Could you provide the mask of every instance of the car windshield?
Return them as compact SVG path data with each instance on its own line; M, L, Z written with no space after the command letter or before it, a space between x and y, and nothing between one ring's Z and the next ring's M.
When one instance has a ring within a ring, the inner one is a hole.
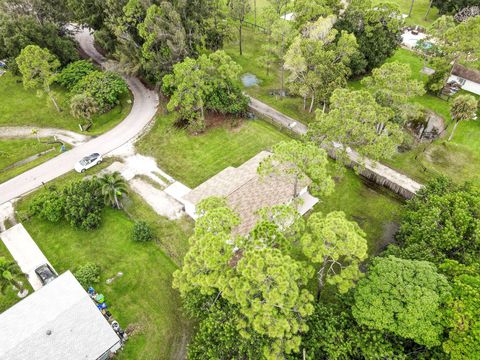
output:
M88 164L88 161L86 159L82 159L80 162L80 165L84 166Z

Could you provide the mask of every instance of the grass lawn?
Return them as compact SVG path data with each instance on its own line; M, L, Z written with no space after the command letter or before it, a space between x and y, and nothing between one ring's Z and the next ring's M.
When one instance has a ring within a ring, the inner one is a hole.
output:
M325 214L334 211L344 211L350 220L356 221L367 234L368 250L370 256L377 254L388 244L393 241L393 237L396 232L403 202L401 198L396 196L384 188L371 183L362 177L357 176L353 171L348 170L341 179L336 184L334 193L320 201L315 207L315 211L320 211Z
M47 144L38 142L36 139L6 139L4 140L0 140L0 183L1 183L56 156L59 152L60 144ZM9 166L15 163L46 150L50 149L54 148L56 149L30 162L4 171Z
M79 132L78 121L70 115L67 94L64 90L58 87L54 87L55 96L59 104L63 111L59 113L54 107L50 99L42 92L34 90L25 90L21 82L21 78L13 75L8 72L0 78L0 98L9 100L0 102L0 126L27 126L60 128ZM124 119L129 112L131 107L130 100L130 95L124 97L119 105L107 113L93 118L94 125L88 134L93 135L102 133L112 128Z
M428 27L432 22L438 18L438 10L433 6L427 18L425 18L428 8L430 0L413 0L414 2L411 17L406 18L405 20L408 25L419 25L424 27ZM398 5L403 14L409 14L411 3L412 5L412 0L390 0L389 2L393 3ZM384 0L373 0L374 5L376 3L384 2Z
M273 66L268 72L261 59L264 52L261 44L268 40L265 35L259 32L255 32L249 29L245 29L244 33L243 48L243 56L239 55L238 41L234 41L226 45L224 49L243 69L243 73L255 74L260 81L260 85L244 89L247 93L266 103L287 115L300 120L306 124L314 119L314 115L303 110L303 100L298 97L288 97L281 99L277 99L269 93L273 90L277 90L281 89L281 72L278 66ZM285 73L285 82L287 75Z
M137 148L140 153L154 157L160 168L178 180L193 188L202 183L228 166L239 166L262 150L268 149L273 145L283 140L289 140L288 136L279 131L273 126L261 120L251 120L245 121L238 127L232 129L229 124L208 129L204 134L197 136L190 135L186 130L178 129L173 126L174 115L170 114L158 117L152 130L136 144Z
M178 293L171 288L172 274L178 267L177 263L167 256L163 250L164 243L168 242L170 246L180 246L176 253L177 259L184 256L187 240L192 230L191 222L185 221L172 222L159 217L134 194L125 202L126 212L108 208L104 210L103 225L97 230L88 232L76 230L65 223L54 224L34 218L23 222L23 224L49 260L60 274L69 269L73 272L80 266L88 262L95 262L102 268L101 283L95 285L96 290L104 294L111 312L124 328L131 324L138 328L139 333L130 338L118 359L158 359L181 358L190 335L191 327L189 322L183 317ZM142 219L150 223L155 220L154 228L159 242L143 243L136 243L131 240L131 233L135 219ZM59 187L71 180L83 178L83 174L70 173L55 182ZM124 272L124 276L107 286L105 280L120 271ZM31 198L31 194L17 205L20 212L26 208Z

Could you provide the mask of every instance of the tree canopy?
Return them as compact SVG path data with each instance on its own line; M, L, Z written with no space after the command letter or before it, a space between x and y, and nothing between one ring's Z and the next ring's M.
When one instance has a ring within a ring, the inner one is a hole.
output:
M406 338L411 339L420 344L430 347L441 345L441 337L444 330L442 309L446 304L450 295L450 287L446 278L438 273L434 265L426 261L406 260L391 256L384 258L376 258L370 267L365 278L358 282L355 293L355 303L352 309L353 315L359 323L380 330L387 330Z

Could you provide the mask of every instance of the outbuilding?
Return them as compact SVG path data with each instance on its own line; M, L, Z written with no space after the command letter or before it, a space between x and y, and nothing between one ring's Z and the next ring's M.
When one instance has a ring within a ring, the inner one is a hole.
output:
M455 64L453 68L450 76L447 82L450 83L455 82L459 84L463 90L465 90L475 94L480 95L480 71L470 68L464 66L459 64Z

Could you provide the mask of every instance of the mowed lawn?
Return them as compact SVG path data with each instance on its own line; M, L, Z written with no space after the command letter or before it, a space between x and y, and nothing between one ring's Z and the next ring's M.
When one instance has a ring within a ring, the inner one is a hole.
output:
M58 113L49 97L43 91L29 90L24 89L21 79L21 77L15 76L8 72L0 78L0 114L0 126L21 126L48 127L65 129L79 132L79 120L72 117L69 111L68 94L60 87L54 86L53 91L62 111ZM123 97L120 104L107 113L94 117L93 120L94 125L87 134L93 135L102 133L110 129L123 120L127 115L131 108L130 95Z
M438 16L438 9L432 7L429 13L428 17L426 17L430 1L431 0L392 0L387 1L398 5L403 14L409 14L410 8L413 1L413 6L411 16L405 19L406 23L409 25L419 25L424 27L428 27ZM382 2L385 2L385 0L373 0L374 4Z
M60 144L47 144L39 142L35 139L2 139L0 142L0 183L1 183L20 173L25 171L59 154ZM52 148L56 148L54 150L33 160L33 161L27 163L13 168L7 169L6 168L14 164L31 156L38 154Z
M178 129L173 125L174 115L170 114L158 117L152 130L135 145L140 153L154 157L160 168L176 179L191 187L195 187L229 166L239 166L262 150L268 150L275 144L282 141L290 138L271 125L262 120L245 120L237 127L231 127L229 122L219 126L207 129L205 133L197 136L193 136L183 129Z
M190 323L183 317L179 296L172 288L172 274L178 267L161 249L158 243L136 243L131 240L131 234L134 223L123 211L105 209L102 227L97 230L88 232L76 230L64 223L54 224L36 219L32 219L23 223L33 238L49 260L59 273L69 270L75 271L78 267L88 262L97 263L102 268L101 282L95 286L97 291L104 294L110 311L125 329L129 325L135 327L137 333L129 339L123 351L119 354L118 359L145 359L143 360L178 358L183 354L190 335ZM188 234L180 230L173 223L163 229L159 239L182 236L185 242ZM123 272L123 276L108 286L104 281L119 272Z

